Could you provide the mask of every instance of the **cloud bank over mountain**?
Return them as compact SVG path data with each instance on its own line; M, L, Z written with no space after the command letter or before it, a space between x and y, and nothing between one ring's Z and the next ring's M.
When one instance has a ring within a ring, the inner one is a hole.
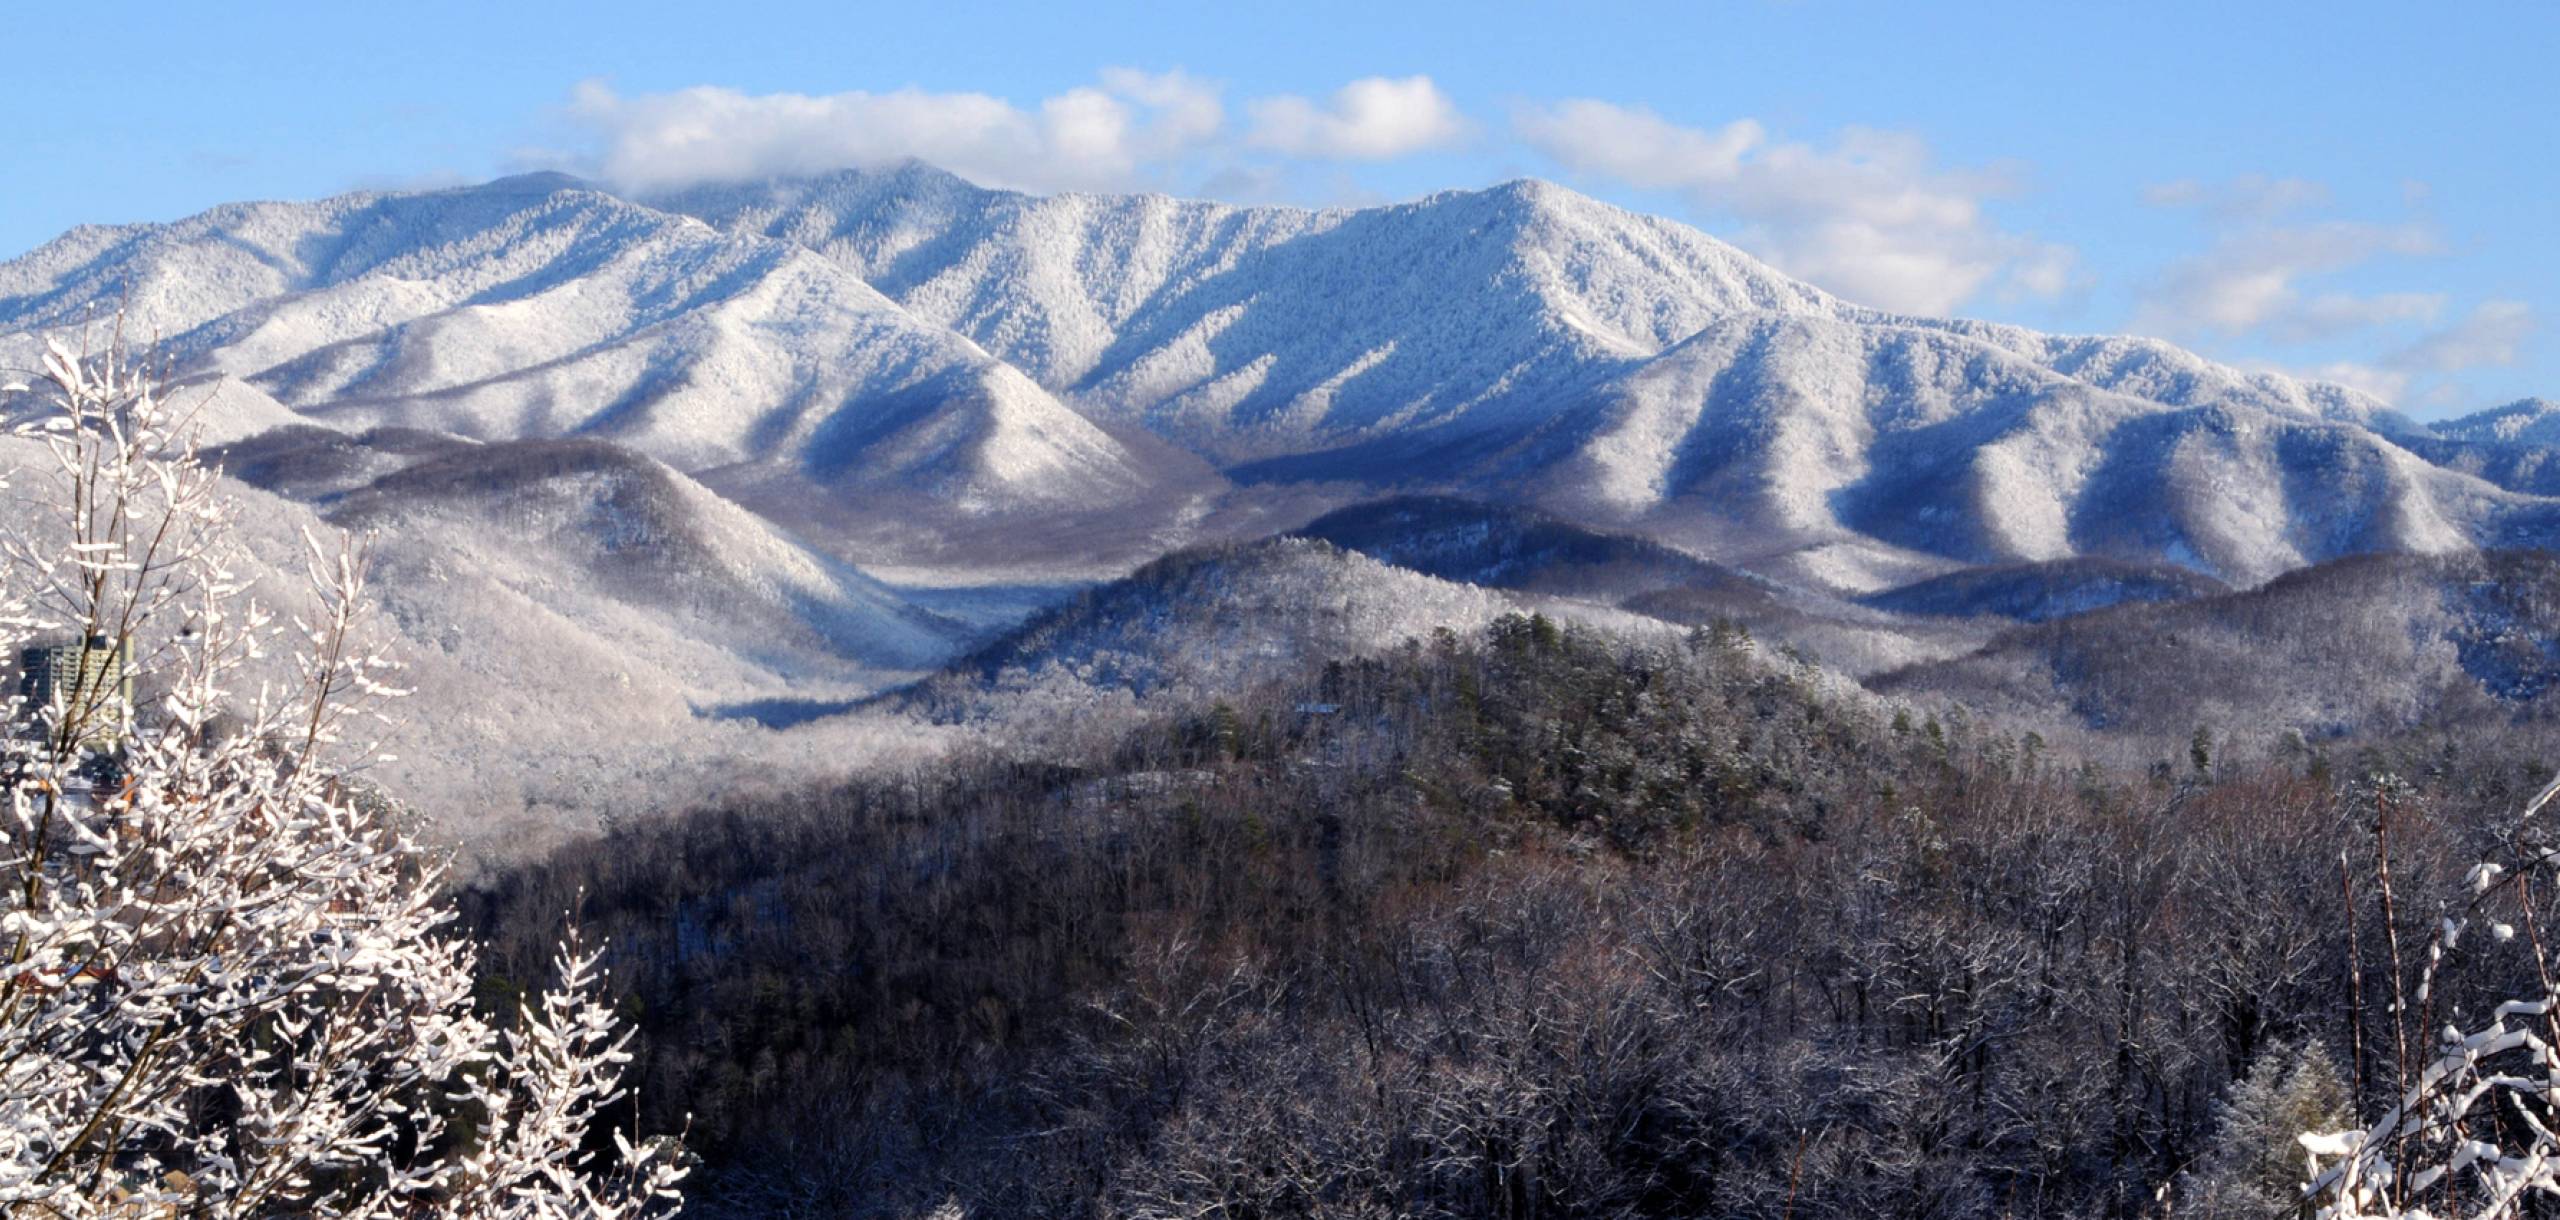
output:
M1202 158L1261 154L1299 160L1379 161L1409 156L1464 140L1472 126L1428 75L1361 77L1319 99L1287 93L1248 100L1242 123L1231 123L1223 85L1176 70L1157 72L1114 66L1094 82L1022 105L981 92L933 92L912 87L882 92L751 94L714 85L627 96L600 79L581 83L567 113L598 141L591 162L573 167L640 191L875 167L910 159L926 161L991 185L1038 191L1116 191L1167 185L1172 170Z

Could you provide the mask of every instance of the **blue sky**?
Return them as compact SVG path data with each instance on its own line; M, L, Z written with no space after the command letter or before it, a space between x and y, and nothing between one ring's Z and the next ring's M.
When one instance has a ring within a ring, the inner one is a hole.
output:
M12 55L0 75L11 139L0 151L0 252L23 251L77 222L170 219L228 199L313 197L353 188L440 184L553 165L644 186L914 153L978 178L1030 189L1144 189L1302 203L1372 202L1532 175L1695 223L1855 300L2065 330L2155 333L2222 359L2350 379L2429 417L2560 389L2560 97L2560 5L2158 4L1575 4L543 4L417 6L90 4L11 14Z

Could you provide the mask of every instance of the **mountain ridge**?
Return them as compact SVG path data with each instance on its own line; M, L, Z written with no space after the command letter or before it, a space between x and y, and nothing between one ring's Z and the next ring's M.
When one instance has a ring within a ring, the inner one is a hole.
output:
M2529 397L2432 425L2434 435L2457 440L2525 444L2537 446L2560 446L2560 401L2538 397Z
M1528 179L1370 208L1243 206L1154 195L1030 195L991 189L912 163L629 197L560 175L529 175L471 187L224 206L173 224L82 228L0 267L0 354L67 332L114 301L192 374L226 376L312 422L354 432L391 425L497 441L590 435L631 446L857 562L965 564L1018 529L1071 567L1121 566L1176 547L1239 539L1382 491L1495 498L1855 596L1960 567L2090 559L2177 564L2240 585L2362 550L2432 553L2528 540L2555 518L2539 469L2442 450L2447 441L2350 388L2227 367L2153 339L2045 334L1993 322L1904 316L1843 302L1697 230Z
M856 492L908 486L969 512L1117 504L1142 494L1148 478L1118 442L962 337L919 322L866 284L787 244L731 236L550 175L445 191L348 195L312 204L229 205L171 225L113 229L111 241L57 242L0 267L0 351L70 327L114 298L125 331L163 335L162 350L183 367L230 375L325 423L420 426L487 439L587 434L613 437L687 470L773 462ZM73 261L50 292L25 291L35 277Z
M41 345L153 337L245 495L280 497L278 518L380 529L382 601L426 663L441 760L499 741L628 773L606 797L531 760L515 784L530 811L648 790L650 775L698 778L711 753L829 766L840 742L938 741L1049 708L1116 714L1167 690L1198 698L1321 655L1369 651L1520 607L1655 636L1735 624L1854 677L1987 685L2027 709L2058 707L2027 653L1996 651L1995 636L2089 621L2183 622L2184 607L2375 551L2427 564L2560 538L2560 467L2534 430L2560 410L2530 401L2425 429L2354 389L2228 367L2161 341L1892 314L1837 299L1697 230L1530 179L1358 210L1249 207L1159 196L1018 195L912 165L630 198L559 174L295 203L232 203L171 224L82 227L0 266L0 364L25 365ZM953 718L900 719L940 695ZM597 733L557 719L585 698Z

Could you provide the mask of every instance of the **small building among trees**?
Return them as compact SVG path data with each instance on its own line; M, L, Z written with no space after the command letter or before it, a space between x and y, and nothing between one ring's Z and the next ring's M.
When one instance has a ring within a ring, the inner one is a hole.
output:
M68 721L73 724L78 746L94 752L109 752L120 748L133 726L134 687L128 643L92 633L76 641L33 646L21 649L18 715L48 727Z

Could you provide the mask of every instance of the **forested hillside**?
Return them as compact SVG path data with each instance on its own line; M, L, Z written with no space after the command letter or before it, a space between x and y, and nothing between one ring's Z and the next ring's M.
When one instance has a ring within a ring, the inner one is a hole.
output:
M2239 738L2260 749L2292 736L2315 742L2392 735L2423 729L2492 732L2519 719L2548 724L2542 697L2560 678L2560 557L2539 549L2431 556L2360 556L2296 572L2251 590L2161 604L2129 604L2018 629L1969 656L1911 667L1872 683L1886 693L1948 697L2034 719L2107 731L2121 738L2158 740L2196 731Z
M949 1200L969 1216L1971 1216L2152 1214L2164 1196L2197 1214L2258 1215L2298 1164L2265 1108L2324 1093L2389 1091L2385 910L2371 884L2380 820L2399 872L2400 924L2435 905L2545 766L2432 739L2280 758L2188 757L2171 772L2126 778L2059 759L2039 740L1876 700L1722 629L1640 646L1518 615L1362 658L1345 655L1239 697L1153 718L1110 748L1057 766L986 760L629 825L471 893L506 993L543 959L545 915L573 906L614 945L614 970L639 1025L644 1123L680 1123L709 1164L694 1205L708 1215L920 1215ZM2519 981L2461 962L2437 986L2449 1004Z

